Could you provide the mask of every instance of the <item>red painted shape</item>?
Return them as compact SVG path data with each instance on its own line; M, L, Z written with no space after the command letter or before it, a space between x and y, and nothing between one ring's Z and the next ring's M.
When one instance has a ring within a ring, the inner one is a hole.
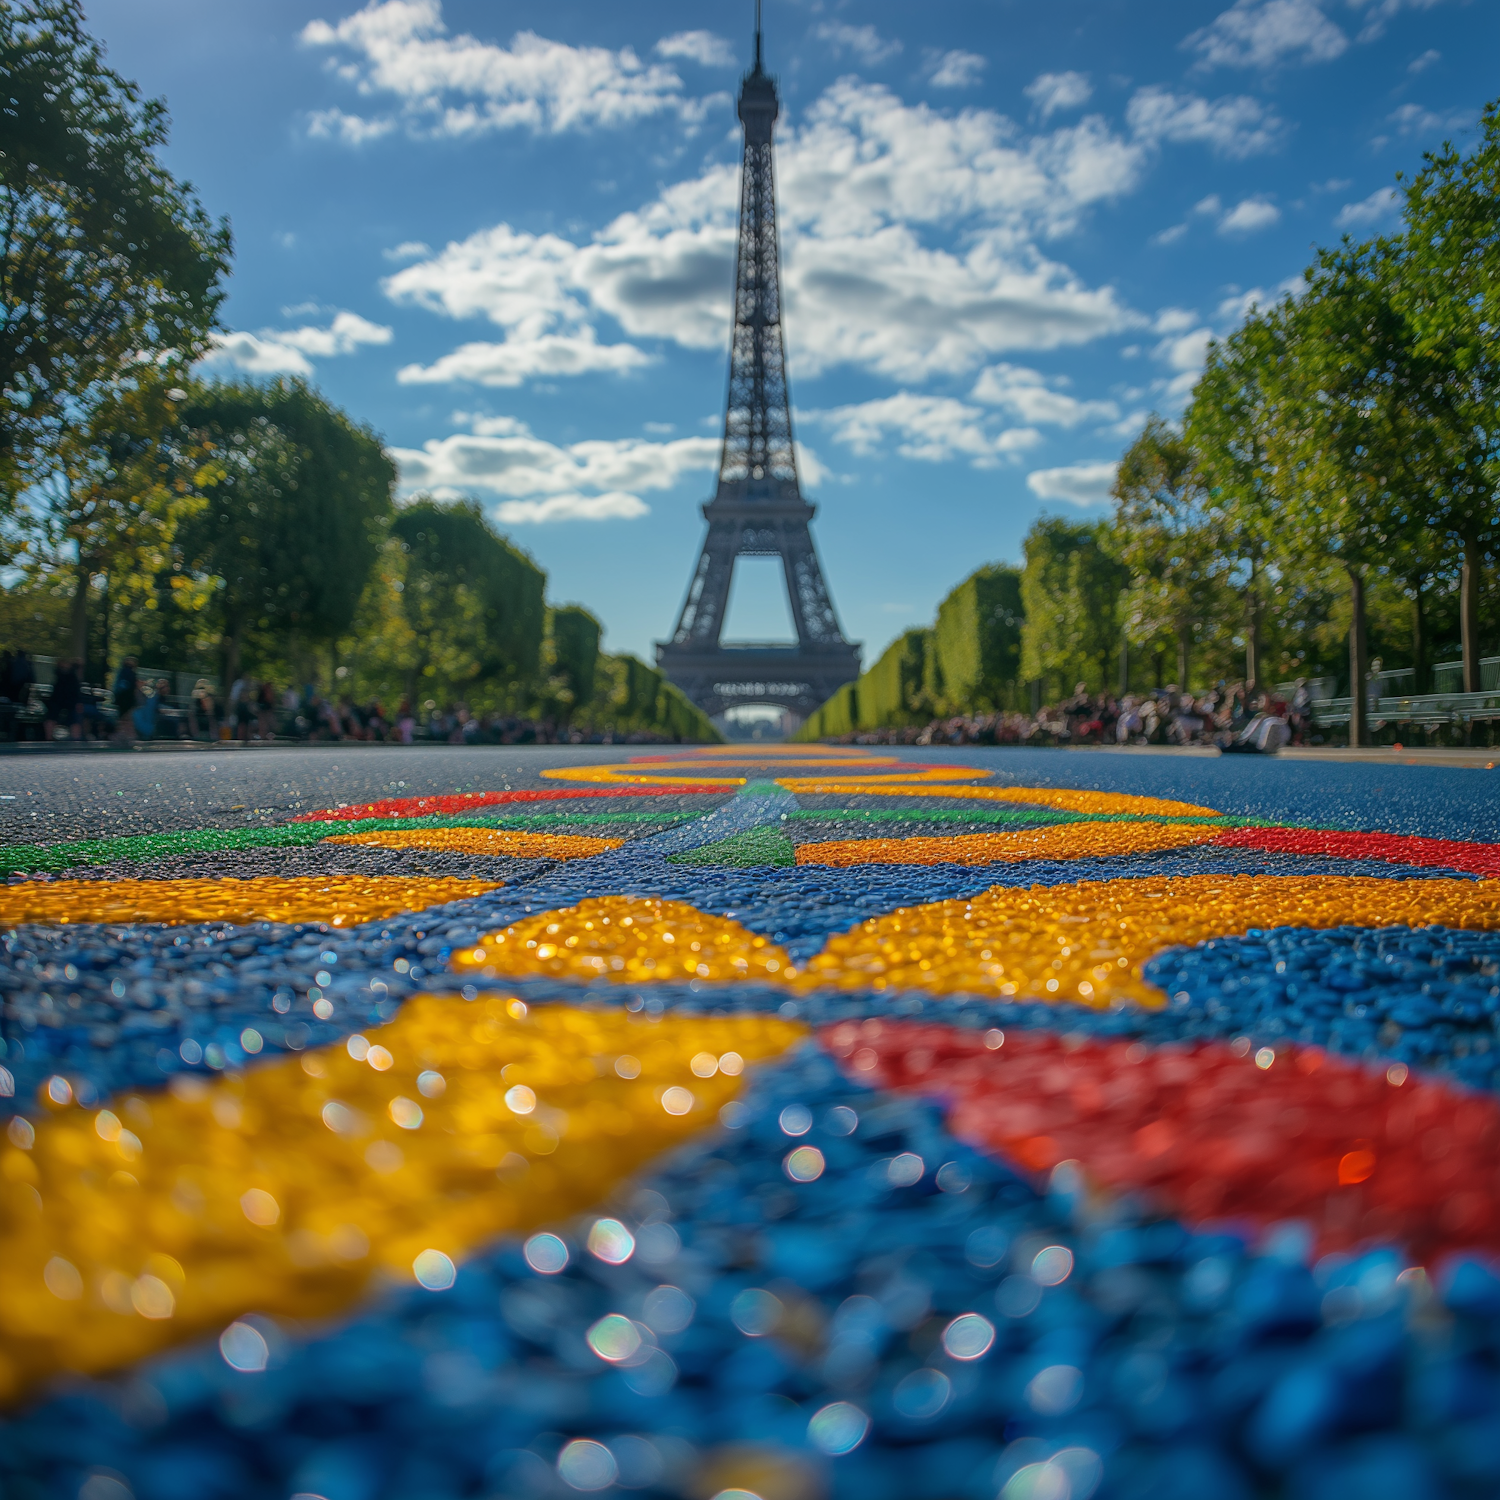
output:
M1394 1071L1390 1074L1311 1048L1281 1050L1267 1069L1223 1042L1149 1049L1138 1043L1011 1029L997 1050L987 1047L985 1033L942 1026L871 1021L839 1023L819 1033L824 1045L860 1083L936 1096L948 1105L948 1127L960 1138L1041 1173L1064 1159L1080 1163L1088 1180L1109 1191L1135 1191L1184 1220L1308 1221L1324 1253L1371 1241L1396 1242L1422 1262L1461 1247L1500 1250L1500 1180L1493 1165L1500 1140L1500 1101Z
M496 804L604 798L723 794L725 788L694 786L632 786L620 788L584 789L540 789L389 799L302 814L289 821L296 823L314 821L353 821L374 817L417 817L448 813L461 813Z
M1269 851L1311 855L1325 855L1347 859L1374 859L1415 866L1455 869L1491 877L1500 877L1500 845L1370 832L1263 827L1248 827L1226 830L1210 847L1258 848Z

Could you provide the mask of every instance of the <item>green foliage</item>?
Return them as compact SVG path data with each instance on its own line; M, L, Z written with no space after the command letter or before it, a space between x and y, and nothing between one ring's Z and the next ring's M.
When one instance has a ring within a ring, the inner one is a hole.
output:
M1405 318L1424 369L1431 421L1421 467L1427 469L1427 527L1457 550L1461 559L1461 627L1466 687L1477 690L1483 555L1494 550L1500 525L1495 493L1500 486L1500 103L1491 102L1481 116L1478 144L1464 157L1449 144L1425 157L1424 169L1407 185L1406 232L1389 250L1395 266L1389 290L1394 307ZM1419 548L1410 576L1427 571L1428 559Z
M800 741L811 741L851 734L859 727L859 683L854 681L843 686L805 721L793 738Z
M204 350L220 304L231 250L228 226L210 222L190 187L174 179L156 159L168 131L165 105L141 99L138 89L105 66L101 47L84 31L82 8L75 0L8 0L0 9L0 73L5 79L0 135L0 494L7 496L54 468L57 444L96 395L141 363L182 370Z
M929 632L923 629L909 629L896 638L859 680L857 728L918 725L931 719L931 703L925 691Z
M545 574L523 553L495 533L474 501L447 503L422 499L400 510L390 529L403 554L401 607L412 638L406 665L414 683L422 678L421 695L473 700L479 685L499 683L532 691L538 679L545 621Z
M1025 680L1042 680L1044 699L1065 696L1081 680L1094 692L1114 685L1121 633L1121 597L1128 580L1127 570L1115 554L1111 528L1105 523L1074 523L1048 517L1036 522L1027 537L1020 593L1025 612L1020 669Z
M1186 440L1155 415L1121 460L1113 492L1117 501L1115 532L1118 554L1131 576L1126 609L1127 627L1133 642L1145 643L1163 635L1175 643L1178 682L1185 687L1190 683L1193 646L1221 613L1222 570L1226 563L1219 536L1208 513L1207 498L1194 451ZM1113 686L1106 670L1102 686Z
M928 694L939 712L949 714L1021 707L1020 655L1024 618L1020 570L1008 564L990 564L975 571L941 601L929 639Z
M180 411L182 425L211 455L197 475L206 504L183 527L180 545L189 570L218 580L213 601L228 648L227 674L234 675L247 633L293 638L293 656L299 642L328 645L351 630L391 512L396 469L372 430L358 425L299 380L281 380L264 384L241 382L205 385L190 392Z
M548 612L547 660L549 667L549 694L559 706L560 717L570 719L574 712L594 703L596 668L598 664L601 627L598 619L580 605L556 607Z

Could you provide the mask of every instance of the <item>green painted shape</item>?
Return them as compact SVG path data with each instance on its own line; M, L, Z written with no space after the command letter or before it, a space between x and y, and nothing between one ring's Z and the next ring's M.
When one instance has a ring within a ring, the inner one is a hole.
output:
M787 796L786 792L773 780L759 780L747 783L741 790L740 796Z
M1228 827L1285 827L1304 826L1270 822L1262 819L1228 816L1192 816L1122 813L1083 813L1061 810L964 809L954 810L937 809L919 810L856 809L838 810L797 810L786 815L788 820L946 823L993 823L1054 824L1090 822L1160 823Z
M419 818L372 818L352 820L321 820L272 826L235 829L209 829L67 842L51 845L16 845L0 849L0 875L54 872L76 867L125 860L147 860L184 854L225 852L251 848L304 847L338 834L418 828L493 827L548 829L637 822L672 823L694 817L696 813L666 814L633 813L604 816L557 814L494 816L431 815Z
M832 810L800 809L787 815L788 820L819 821L953 823L987 823L1044 824L1090 820L1087 815L1060 812L1019 810L953 810L945 809L911 810L863 809Z
M692 866L710 866L746 868L756 866L792 866L796 864L796 847L778 823L750 829L700 848L667 857L670 863Z

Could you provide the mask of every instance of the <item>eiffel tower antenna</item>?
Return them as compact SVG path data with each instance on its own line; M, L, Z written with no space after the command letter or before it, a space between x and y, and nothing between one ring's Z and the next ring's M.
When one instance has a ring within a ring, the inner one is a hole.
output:
M860 648L843 637L808 526L816 511L800 494L785 366L774 180L773 127L780 111L776 84L763 68L761 0L756 0L755 63L742 81L737 110L744 129L740 216L726 415L716 496L704 508L708 531L671 641L657 646L657 660L670 681L713 718L741 705L768 704L784 707L803 719L859 672ZM746 556L778 556L782 564L798 644L724 643L721 638L736 559Z

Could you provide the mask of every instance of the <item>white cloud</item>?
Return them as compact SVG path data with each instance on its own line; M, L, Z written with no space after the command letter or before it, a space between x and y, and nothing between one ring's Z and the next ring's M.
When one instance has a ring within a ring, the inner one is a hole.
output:
M1208 344L1214 336L1213 330L1205 326L1190 327L1185 331L1177 332L1175 323L1171 332L1156 345L1151 353L1173 373L1166 380L1157 384L1157 389L1171 400L1182 400L1189 394L1201 374Z
M1373 192L1364 200L1344 205L1335 220L1335 226L1341 229L1362 227L1388 221L1399 214L1402 199L1399 193L1393 188L1381 188Z
M1424 10L1432 8L1442 0L1348 0L1354 9L1367 9L1367 21L1359 36L1361 42L1373 40L1383 34L1387 22L1403 9Z
M272 338L261 338L244 330L211 334L212 349L199 363L209 370L233 369L244 373L260 375L290 374L308 377L313 374L313 367L301 352Z
M1455 109L1439 113L1431 111L1415 103L1409 103L1400 107L1387 118L1398 127L1401 134L1409 136L1428 135L1464 129L1473 123L1475 116L1473 111L1465 109Z
M887 436L897 438L897 450L903 457L939 463L966 456L978 468L994 467L1000 459L1036 445L1041 435L1029 428L994 430L991 416L979 408L951 398L931 397L903 390L892 396L827 410L804 413L804 417L829 428L835 439L863 455L876 453Z
M331 50L334 73L367 97L392 96L405 130L419 136L471 137L495 130L524 129L539 133L629 124L668 111L691 118L697 106L684 97L681 80L668 65L642 63L630 48L572 47L525 31L515 34L508 48L464 34L450 37L444 24L440 0L375 0L336 24L314 19L300 33L304 45ZM330 109L312 117L310 132L355 144L395 128L395 117L361 118Z
M1194 205L1193 212L1200 215L1211 216L1218 216L1222 210L1222 201L1217 194L1210 194Z
M1217 306L1216 315L1222 328L1229 329L1238 327L1254 308L1266 309L1271 308L1287 296L1297 297L1307 288L1301 274L1294 274L1270 289L1254 287L1242 292L1235 290Z
M357 147L388 135L398 127L396 121L389 117L367 118L349 114L336 108L313 112L308 118L308 134L315 138L335 140L343 144Z
M1415 74L1420 74L1441 60L1442 54L1434 49L1429 49L1408 64L1408 72Z
M511 500L502 502L494 508L494 517L503 524L534 524L574 520L597 521L616 519L634 519L649 514L649 506L634 494L616 491L598 495L562 494L539 500Z
M348 311L339 311L327 327L306 326L289 330L263 329L257 334L241 331L213 335L214 349L201 363L208 368L227 368L253 374L291 374L307 377L313 375L311 360L355 353L362 346L388 344L393 338L392 330Z
M1119 417L1118 407L1111 401L1082 401L1050 386L1039 371L1002 363L982 370L971 393L971 399L1008 410L1025 423L1072 427L1090 419L1113 420Z
M1218 232L1225 235L1254 233L1278 223L1281 216L1280 210L1265 196L1257 196L1243 200L1225 214L1218 225Z
M517 336L500 343L476 342L465 344L427 366L412 363L398 371L397 380L403 384L469 383L498 388L516 387L535 377L561 377L600 373L625 373L652 363L651 357L630 344L599 345L591 328L576 334L545 334L531 338Z
M1187 36L1182 46L1199 54L1202 65L1268 68L1284 62L1324 62L1339 56L1348 46L1347 36L1326 17L1316 0L1240 0L1208 26Z
M409 261L432 255L431 247L424 242L418 241L407 241L381 252L384 258L393 262Z
M1159 334L1170 334L1179 333L1195 326L1199 320L1196 313L1185 309L1170 307L1162 310L1158 313L1152 324L1152 331Z
M1155 147L1165 142L1179 143L1202 142L1222 156L1238 159L1275 149L1287 132L1283 121L1269 108L1250 96L1228 96L1212 101L1190 94L1177 95L1165 87L1153 85L1138 90L1127 106L1126 119L1136 138Z
M939 51L931 48L928 53L924 71L931 85L941 88L968 88L978 83L987 64L985 58L977 54L960 50Z
M976 368L996 353L1079 344L1132 325L1134 317L1109 287L1091 288L1041 252L1036 241L1071 227L1089 205L1130 190L1144 165L1143 147L1115 138L1098 118L1029 139L1001 116L979 109L949 115L902 103L886 89L844 79L820 98L781 143L778 165L790 357L797 375L851 363L903 381ZM727 340L738 200L737 169L723 164L669 188L641 209L622 215L585 244L497 225L393 274L383 283L388 296L456 318L484 317L508 331L507 343L556 335L591 340L590 359L607 346L591 334L597 316L610 316L633 338L666 340L694 349L720 349ZM920 236L925 225L963 232L958 249L932 249Z
M636 491L671 488L687 473L717 469L721 446L717 437L694 437L659 443L638 439L584 441L563 446L535 437L523 423L503 418L468 418L474 430L427 441L421 449L392 448L404 492L425 491L446 498L483 491L506 500L527 502L529 509L508 519L547 520L623 516L627 499L641 508L629 514L645 514L645 505L634 496ZM586 506L598 513L586 516Z
M706 30L693 30L673 34L660 40L654 49L658 55L670 58L684 58L706 67L733 68L737 62L731 43L726 39Z
M1092 95L1093 90L1088 74L1067 70L1059 73L1042 73L1023 90L1024 94L1031 99L1040 117L1045 120L1058 110L1070 110L1085 104Z
M902 49L901 41L882 39L873 25L854 26L844 23L822 23L814 29L814 35L830 44L831 49L837 58L847 52L851 53L867 66L873 66L899 53Z
M1185 222L1167 227L1151 237L1151 243L1160 246L1170 245L1183 236L1187 232L1188 226Z
M1065 501L1080 506L1090 506L1108 501L1118 468L1118 460L1076 463L1072 465L1033 471L1027 477L1027 486L1041 499Z

